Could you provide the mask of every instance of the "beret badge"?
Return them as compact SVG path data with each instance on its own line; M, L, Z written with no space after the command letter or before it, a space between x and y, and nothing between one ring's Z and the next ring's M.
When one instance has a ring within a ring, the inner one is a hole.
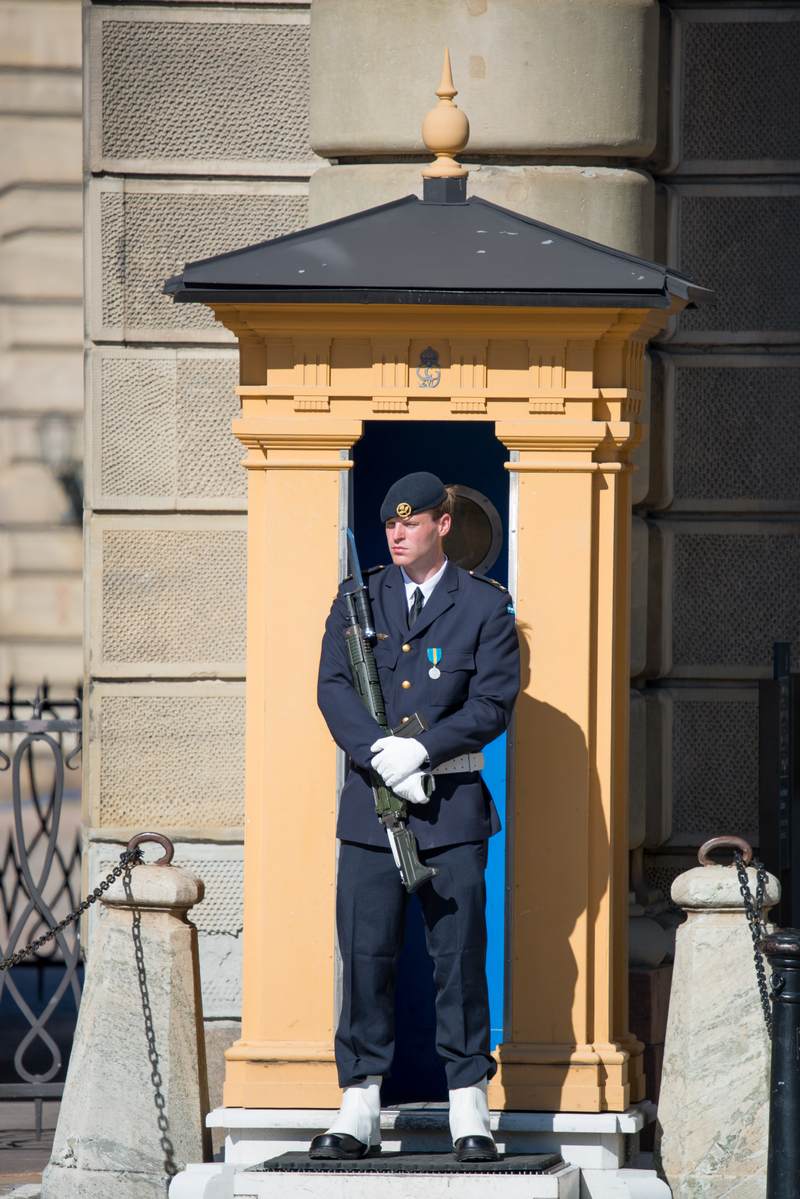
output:
M401 519L406 519L412 514L412 505L406 502L397 503L396 510L396 515Z

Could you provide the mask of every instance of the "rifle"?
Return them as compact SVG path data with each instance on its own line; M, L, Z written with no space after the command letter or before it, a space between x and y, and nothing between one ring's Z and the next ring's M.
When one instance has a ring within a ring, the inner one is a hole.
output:
M366 708L386 734L413 738L425 729L424 721L416 712L395 730L388 726L384 701L374 654L374 644L377 639L368 589L363 580L353 533L348 527L347 532L355 588L344 593L348 616L345 638L354 686ZM419 861L416 839L407 826L407 806L405 800L388 787L376 771L370 770L371 782L377 815L386 830L391 850L406 891L411 894L439 872L436 868L424 865Z

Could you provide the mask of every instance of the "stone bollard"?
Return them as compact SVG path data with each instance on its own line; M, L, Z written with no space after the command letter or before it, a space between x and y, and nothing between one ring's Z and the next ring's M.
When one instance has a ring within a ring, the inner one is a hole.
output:
M183 869L170 866L171 844L166 857L157 865L138 864L116 881L104 895L86 978L51 1158L42 1178L43 1199L164 1199L171 1177L188 1162L207 1158L204 1120L208 1108L196 933L185 915L203 897L203 883Z
M707 864L679 875L672 884L672 900L687 913L687 921L678 928L658 1114L656 1160L676 1199L715 1199L735 1195L737 1199L764 1199L766 1184L770 1044L757 986L753 943L735 866ZM780 898L779 882L767 874L762 920ZM714 839L744 847L744 860L750 862L752 850L737 838ZM752 896L756 895L757 871L751 866L746 870ZM702 847L700 861L707 860Z

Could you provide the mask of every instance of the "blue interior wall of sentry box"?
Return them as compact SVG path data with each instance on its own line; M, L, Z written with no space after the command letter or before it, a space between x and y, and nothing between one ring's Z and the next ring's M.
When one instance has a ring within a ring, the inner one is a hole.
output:
M432 470L447 483L460 483L483 493L496 507L503 523L504 543L496 564L486 573L506 585L508 580L508 473L504 468L508 452L495 435L492 422L365 422L364 435L355 445L351 485L352 518L362 567L391 562L378 510L387 489L398 477L416 470ZM383 1083L383 1104L447 1099L445 1072L435 1050L434 992L431 966L425 948L424 928L417 898L412 896L408 905L405 942L398 967L396 1047L391 1076ZM504 986L505 836L503 832L490 839L487 872L487 974L489 986L492 1047L503 1039ZM506 791L505 734L486 747L484 776L505 827Z

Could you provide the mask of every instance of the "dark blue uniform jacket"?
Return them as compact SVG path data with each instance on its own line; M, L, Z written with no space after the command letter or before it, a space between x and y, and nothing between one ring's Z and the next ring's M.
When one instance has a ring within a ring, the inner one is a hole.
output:
M419 737L434 767L466 752L477 752L507 728L520 685L519 648L510 593L476 577L450 562L424 606L412 630L408 631L406 593L399 567L392 565L368 576L377 632L389 634L376 642L375 653L390 727L398 727L403 717L418 712L428 728ZM386 833L375 814L368 770L373 754L369 747L385 733L367 712L353 686L344 637L347 620L342 593L354 585L345 580L332 606L323 637L318 683L318 703L336 743L350 755L351 765L341 795L336 835L343 840L386 847ZM427 805L408 804L409 826L423 849L484 839L498 831L501 821L479 772L436 776L435 792ZM439 678L431 679L427 649L440 649Z

